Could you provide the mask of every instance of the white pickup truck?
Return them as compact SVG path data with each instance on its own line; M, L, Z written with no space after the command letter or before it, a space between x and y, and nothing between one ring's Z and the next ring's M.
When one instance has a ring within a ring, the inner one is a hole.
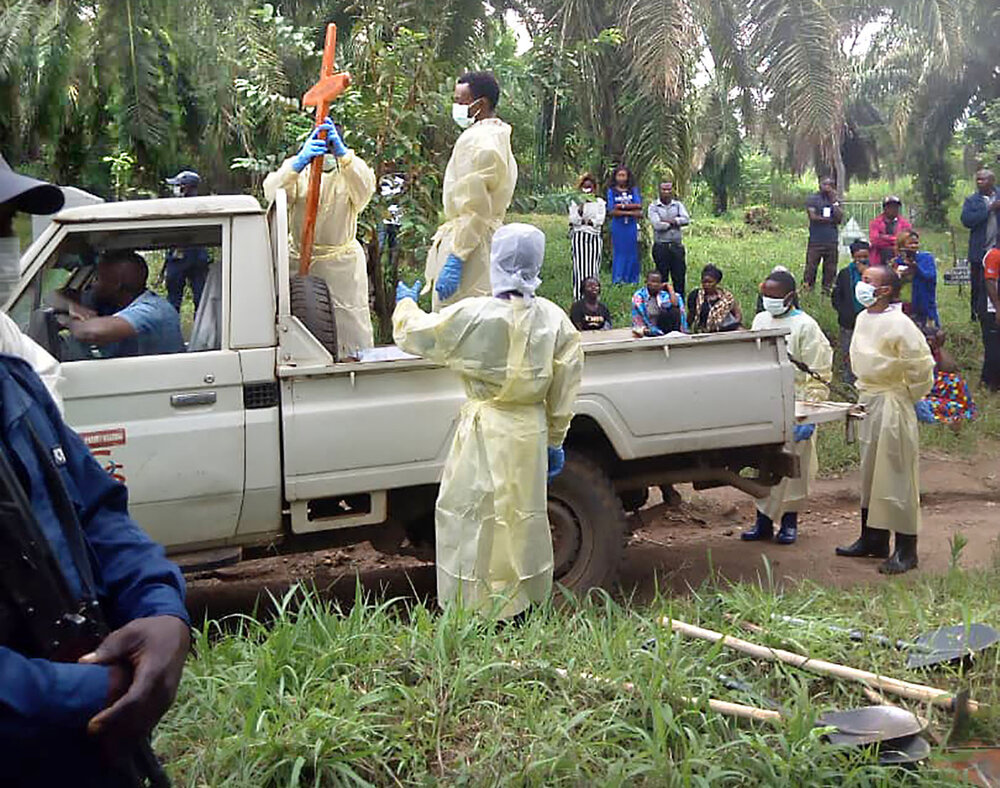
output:
M19 325L63 361L66 416L110 473L129 484L132 513L148 532L174 553L205 552L258 555L270 550L302 550L369 540L382 552L413 551L433 545L433 500L464 393L455 373L387 347L366 353L363 360L338 360L328 293L322 280L289 276L284 192L266 211L249 195L107 203L62 211L21 260L21 279L5 308ZM626 526L625 508L638 508L650 486L688 481L700 487L731 485L755 495L798 468L787 445L795 418L793 375L781 330L636 340L627 331L591 332L585 338L586 367L567 446L566 470L549 488L557 579L572 588L610 584L621 558ZM101 359L99 348L70 348L46 296L64 286L86 293L98 254L118 248L138 251L153 265L168 248L208 248L212 270L183 353Z

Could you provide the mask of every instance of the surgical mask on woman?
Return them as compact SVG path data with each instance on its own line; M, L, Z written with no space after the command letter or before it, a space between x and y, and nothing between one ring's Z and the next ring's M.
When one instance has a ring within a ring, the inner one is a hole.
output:
M455 123L463 130L469 128L475 122L475 118L471 116L469 112L471 105L453 103L452 108L452 117Z
M877 302L878 298L876 294L876 287L868 282L860 281L855 285L855 296L858 302L867 308L873 305Z
M786 304L785 299L772 297L762 296L762 300L763 308L769 313L776 317L781 316L790 310L790 305Z

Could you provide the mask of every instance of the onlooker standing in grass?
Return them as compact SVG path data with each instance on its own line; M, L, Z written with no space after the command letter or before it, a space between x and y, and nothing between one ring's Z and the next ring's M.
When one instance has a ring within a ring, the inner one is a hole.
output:
M587 277L583 282L583 298L572 305L570 312L570 320L579 331L610 330L613 326L611 313L606 305L599 300L601 289L600 281L595 277Z
M981 318L984 349L984 359L982 371L982 383L993 392L1000 391L1000 294L998 294L998 280L1000 280L1000 249L994 248L987 252L983 261L983 272L986 306Z
M873 264L888 265L896 254L897 248L897 238L912 228L907 219L900 215L901 201L899 197L892 195L885 197L883 203L883 212L869 223L869 238L873 260Z
M612 283L638 283L641 269L639 257L638 234L638 223L642 215L641 194L635 185L633 175L627 167L619 166L613 170L612 181L607 193L607 209L612 217L611 232L613 258L612 263Z
M579 203L575 200L571 201L569 209L569 222L571 249L573 268L573 299L578 300L583 297L583 283L586 278L599 276L603 250L602 231L606 215L606 204L596 193L596 181L590 173L586 173L580 178L578 186L580 193Z
M920 250L920 237L918 232L912 229L900 234L898 246L899 254L893 259L892 264L903 283L903 311L922 328L929 323L940 328L940 321L936 300L937 271L935 259L930 252Z
M803 281L803 289L809 291L815 286L818 268L822 262L822 284L825 294L830 292L836 275L838 258L838 226L843 218L834 180L828 176L819 180L819 191L807 200L806 208L809 219L809 237Z
M634 294L632 302L632 331L635 336L658 336L674 331L686 331L686 323L683 311L682 300L664 280L659 271L653 270L647 274L646 285Z
M851 346L851 363L856 376L860 403L866 407L866 416L860 426L859 437L861 461L861 535L852 545L835 549L838 555L853 557L889 557L890 532L895 532L895 551L878 569L884 574L898 574L917 567L917 535L920 523L919 471L919 435L915 406L932 389L934 361L922 332L903 313L899 303L901 280L890 266L870 266L856 289L858 300L867 308L858 316Z
M690 223L690 217L686 208L679 200L674 199L672 182L664 181L659 186L659 199L650 205L647 215L654 232L654 242L652 254L655 265L665 284L670 278L675 292L683 299L686 289L686 252L682 242L682 228Z
M862 280L862 275L869 265L869 245L865 240L857 239L849 245L852 257L851 263L839 272L832 293L832 304L838 316L840 347L843 358L843 379L849 384L853 384L855 379L850 363L850 345L857 316L864 308L855 295L856 284Z
M815 320L796 306L796 284L793 276L786 272L772 272L762 284L760 290L765 311L755 315L752 329L788 328L792 333L786 338L789 356L802 363L824 380L828 380L831 374L833 355L830 344ZM795 452L800 462L800 472L797 478L785 478L772 488L768 496L757 501L757 519L753 528L741 534L743 541L754 541L772 538L775 519L780 521L780 529L775 540L781 544L793 544L797 537L798 513L808 498L809 487L818 466L814 424L799 424L794 427ZM828 387L803 370L795 369L795 399L802 401L821 401L827 399Z
M720 286L723 276L722 271L714 265L708 264L701 271L701 287L690 292L688 298L687 319L690 330L694 333L707 333L736 330L742 326L742 315L740 307L733 294Z
M977 192L965 199L961 215L961 223L970 230L968 252L971 288L970 301L971 317L973 321L979 320L988 305L983 280L983 262L985 254L1000 241L998 230L1000 223L1000 192L996 188L994 173L986 168L976 173Z

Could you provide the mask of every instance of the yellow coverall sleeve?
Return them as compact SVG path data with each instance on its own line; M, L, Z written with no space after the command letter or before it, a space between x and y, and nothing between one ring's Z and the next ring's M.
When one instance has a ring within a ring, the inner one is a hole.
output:
M275 194L279 188L283 188L286 192L289 204L293 204L298 197L298 190L299 174L292 169L293 158L291 157L284 161L277 171L268 174L263 183L263 188L265 199L268 203L272 202Z
M548 442L551 447L559 447L564 441L574 413L573 409L580 386L584 364L584 355L579 333L566 316L560 309L561 323L553 360L552 381L546 396L546 408L548 428Z
M832 375L833 354L832 347L820 328L814 321L810 321L803 326L796 358L803 362L819 376L825 380L830 380ZM829 387L801 371L796 371L805 377L803 384L799 387L802 393L801 400L812 402L823 401L829 397Z
M908 319L899 339L898 351L908 395L912 403L916 403L931 391L934 380L934 360L923 333Z
M352 151L348 151L344 156L339 159L340 172L347 187L350 201L356 212L361 213L368 204L375 191L376 181L374 172L364 160L357 156Z
M460 366L462 360L455 356L456 350L466 335L473 313L469 308L476 299L466 299L435 313L426 313L410 298L398 302L392 317L394 343L406 352L449 367Z
M472 152L473 162L470 172L456 181L452 189L451 198L458 213L454 220L454 230L451 251L464 262L481 243L493 218L492 202L494 193L508 175L506 161L499 150L492 146L487 148L480 148ZM490 137L489 142L497 142L497 137Z

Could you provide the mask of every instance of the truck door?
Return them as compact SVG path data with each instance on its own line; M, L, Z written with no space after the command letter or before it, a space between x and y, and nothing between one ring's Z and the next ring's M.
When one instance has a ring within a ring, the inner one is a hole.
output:
M54 237L50 253L45 254L9 310L10 316L62 361L64 401L67 421L79 432L109 473L129 486L130 512L152 537L167 546L222 543L234 536L243 500L245 465L243 384L238 352L227 348L228 324L222 318L228 308L231 219L216 219L69 225ZM148 287L159 297L166 293L159 275L169 250L192 250L208 257L208 272L199 310L195 311L191 290L186 287L179 317L186 346L182 352L134 354L142 349L81 344L60 327L51 305L59 300L53 294L67 294L100 310L93 286L96 263L102 256L126 249L144 258L149 270Z

